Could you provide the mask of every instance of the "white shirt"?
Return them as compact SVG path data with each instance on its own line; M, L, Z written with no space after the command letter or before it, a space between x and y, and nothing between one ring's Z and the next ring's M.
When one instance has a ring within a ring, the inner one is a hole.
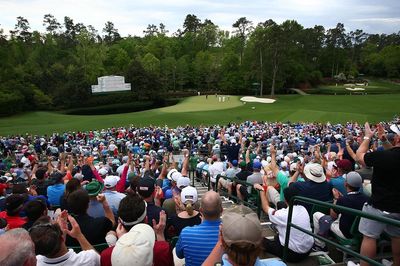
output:
M218 174L221 174L224 170L224 166L223 162L217 161L210 165L208 170L210 174L211 183L212 182L216 182L216 178Z
M290 232L289 243L289 249L295 252L300 253L305 253L309 251L312 247L314 243L314 238L310 235L308 235L295 228L291 228ZM277 229L279 233L279 239L282 246L286 245L285 244L286 230L287 225L289 208L279 209L281 210L276 210L272 208L269 208L268 213L270 221L275 224ZM293 208L292 223L306 230L311 231L310 218L308 213L305 207L300 205L294 205Z
M64 255L60 257L56 258L48 258L44 256L40 255L36 255L37 261L37 266L47 266L45 265L52 266L79 266L83 265L88 266L100 266L100 255L94 250L90 250L82 251L76 254L72 249L68 249L70 250Z

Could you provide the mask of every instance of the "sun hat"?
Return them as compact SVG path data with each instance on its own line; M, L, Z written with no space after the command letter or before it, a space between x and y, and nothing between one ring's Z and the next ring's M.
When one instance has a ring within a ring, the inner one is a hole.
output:
M304 173L307 178L317 183L321 183L325 181L326 179L323 169L321 165L316 163L308 163L304 168Z
M167 174L167 178L170 180L172 180L172 179L171 175L176 172L179 172L175 169L171 169Z
M183 175L179 172L177 171L171 174L171 181L177 182L182 176Z
M112 253L111 258L112 265L117 266L134 265L149 266L153 265L153 251L155 240L155 234L153 229L149 225L142 223L133 226L130 231L119 238L114 248Z
M198 196L198 194L196 188L189 186L184 188L183 188L181 192L181 200L184 204L188 201L190 200L193 203L197 202Z
M229 246L236 243L248 243L257 245L261 242L262 238L262 229L257 214L255 213L249 208L245 206L241 205L230 209L225 210L222 219L222 234L224 242Z
M104 186L104 184L97 181L92 181L85 186L85 190L87 191L89 196L96 196L103 190Z
M395 133L400 136L400 126L397 124L393 124L390 126L390 130L394 132Z

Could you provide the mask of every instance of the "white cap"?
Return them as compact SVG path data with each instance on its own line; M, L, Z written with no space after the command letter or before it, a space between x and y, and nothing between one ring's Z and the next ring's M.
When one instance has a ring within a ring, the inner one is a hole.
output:
M177 187L181 189L182 187L186 187L190 185L190 179L188 177L184 176L180 177L177 181Z
M284 168L288 167L288 163L286 161L282 161L280 164L281 167Z
M99 175L103 176L107 175L108 171L107 169L103 167L104 168L100 168L98 171Z
M155 241L155 234L153 229L149 225L142 223L133 226L130 231L119 238L113 250L111 257L111 261L113 266L137 265L145 266L153 266L153 249Z
M109 175L111 176L107 176L104 180L104 186L107 188L112 188L116 186L120 178L117 176Z
M197 202L198 196L196 188L189 186L182 189L181 194L181 202L185 204L189 199L193 203Z

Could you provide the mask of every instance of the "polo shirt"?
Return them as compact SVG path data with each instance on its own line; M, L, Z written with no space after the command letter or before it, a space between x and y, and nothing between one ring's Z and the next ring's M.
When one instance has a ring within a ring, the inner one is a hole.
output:
M179 237L178 241L176 245L176 253L179 258L185 258L185 266L200 266L204 262L211 252L218 240L219 232L220 220L212 221L205 220L200 224L195 226L189 227L185 227L182 231Z
M48 200L51 206L60 206L61 202L61 197L63 194L65 190L65 185L60 183L61 184L57 184L50 186L47 187L47 194Z
M348 194L341 197L337 200L336 205L350 208L358 210L362 210L364 203L368 201L369 198L364 194L360 192L349 192ZM340 210L336 210L334 211L338 214L342 213L341 214L339 222L339 228L340 230L346 238L351 238L353 237L350 231L355 218L355 216L350 214L346 212L340 212Z
M286 264L278 259L273 259L261 260L258 258L257 258L254 264L254 266L286 266ZM229 262L227 254L224 254L222 257L222 265L227 266L234 266Z
M331 182L332 187L338 190L342 195L346 195L347 193L345 186L345 178L342 176L337 176L339 177L331 178L329 182L330 184Z
M307 180L309 181L301 182L293 182L289 185L297 190L298 196L301 196L313 199L327 202L328 201L332 201L333 196L332 195L332 185L329 183L325 181L321 183L313 182L315 181ZM312 208L312 204L302 203L304 202L299 202L298 204L302 205L307 208L308 212L310 213Z
M94 250L87 250L76 253L70 248L67 253L57 258L48 258L44 256L40 255L36 255L37 261L37 265L40 266L48 265L55 266L61 266L65 265L74 266L79 266L83 265L90 266L100 266L100 255Z
M117 213L120 202L126 195L117 191L105 190L103 193L114 215L117 216Z

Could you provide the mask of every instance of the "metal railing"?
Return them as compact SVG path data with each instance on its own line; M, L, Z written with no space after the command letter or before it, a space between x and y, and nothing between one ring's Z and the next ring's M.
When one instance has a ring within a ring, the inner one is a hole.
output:
M232 195L227 195L231 198L235 199L237 202L247 206L255 210L258 216L259 217L260 217L261 211L261 199L257 190L253 193L248 194L253 202L249 202L245 200L243 200L236 196ZM220 178L234 182L238 184L240 184L246 187L251 187L254 191L253 184L247 182L239 179L237 178L231 178L226 176L220 175L218 175L216 179L216 187L218 186L218 182ZM218 191L216 191L221 193L219 194L226 192L224 191ZM224 193L227 194L229 193ZM253 196L255 197L250 197Z
M302 232L312 236L318 239L336 247L344 252L369 263L372 265L383 265L378 262L365 256L364 256L345 246L340 245L340 244L300 227L292 223L293 207L295 202L311 203L311 204L323 207L330 208L358 216L381 222L387 224L395 226L400 227L400 221L385 217L373 215L357 210L341 206L335 205L331 203L324 202L308 198L299 196L295 196L291 201L289 206L288 219L286 231L285 242L283 253L283 260L285 263L288 254L290 231L292 227Z

